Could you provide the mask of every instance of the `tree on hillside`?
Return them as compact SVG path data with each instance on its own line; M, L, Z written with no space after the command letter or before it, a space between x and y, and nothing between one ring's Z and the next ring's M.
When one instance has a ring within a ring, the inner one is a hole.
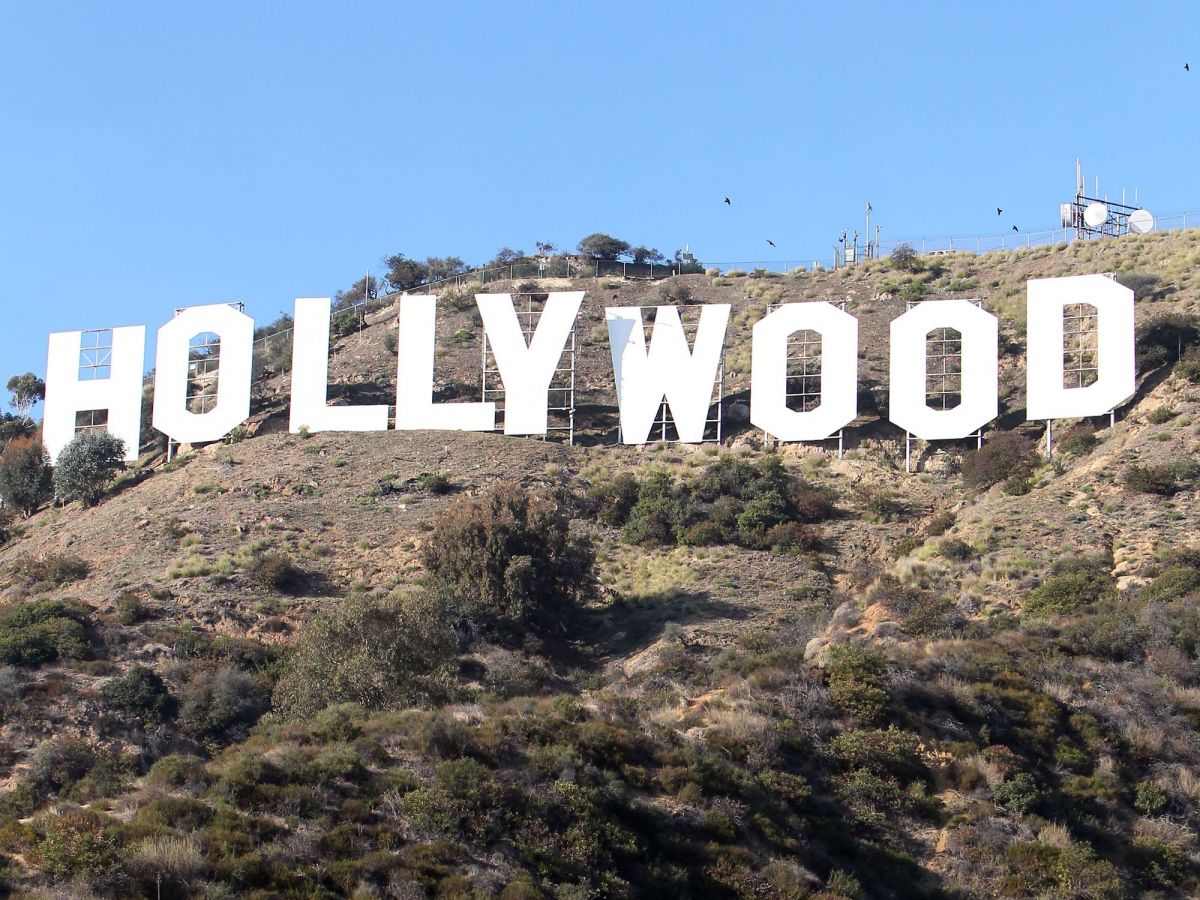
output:
M583 255L597 260L616 260L622 255L627 253L630 249L629 243L602 233L594 233L582 239L577 246L578 252Z
M442 257L428 257L425 264L427 272L428 280L432 281L450 278L470 270L468 264L457 256Z
M286 718L302 718L314 715L332 704L352 702L369 709L429 703L444 698L453 680L453 662L457 646L454 633L444 615L422 595L405 601L380 599L362 594L354 594L313 618L301 632L274 691L273 707Z
M124 468L124 441L109 432L85 431L76 435L59 454L54 466L53 479L55 490L61 499L68 502L78 499L86 506L93 506L98 503L108 482L116 473Z
M333 306L334 311L342 310L360 303L365 300L371 300L377 298L379 294L380 282L374 275L366 275L359 279L349 288L343 291L339 291L335 294Z
M895 247L890 257L890 262L893 267L900 270L910 272L920 272L921 265L917 253L911 244L901 243Z
M429 280L429 270L427 265L416 260L409 259L402 253L398 253L383 259L384 264L389 268L384 277L390 290L395 292L411 290L423 284Z
M499 250L488 264L490 266L501 266L508 265L527 257L523 250L513 249L506 246Z
M458 601L463 619L477 619L509 631L519 629L560 630L582 602L593 596L597 588L594 550L587 539L570 534L569 517L554 497L528 492L514 483L501 483L474 497L460 497L441 515L424 547L424 561L435 585Z
M6 412L0 414L0 445L10 440L20 438L32 436L37 428L28 416L15 415Z
M22 417L28 417L30 411L35 404L43 400L45 396L45 382L31 371L24 374L12 376L7 383L7 388L11 393L11 405Z
M640 246L630 249L628 252L635 264L642 264L647 262L654 263L664 262L665 258L664 255L654 248L648 248L644 246Z
M0 455L0 495L5 505L19 511L26 519L43 503L49 500L53 493L51 473L42 443L26 439L11 441Z

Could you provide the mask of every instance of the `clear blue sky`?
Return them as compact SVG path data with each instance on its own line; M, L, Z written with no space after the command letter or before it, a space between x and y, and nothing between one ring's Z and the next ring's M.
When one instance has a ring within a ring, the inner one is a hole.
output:
M858 226L868 199L887 238L1053 228L1072 190L1076 155L1112 195L1137 185L1143 203L1158 213L1200 209L1200 8L1187 4L745 3L185 3L11 2L0 3L0 296L5 311L0 376L31 370L44 375L46 336L54 330L146 323L153 332L177 307L242 298L260 323L291 307L292 297L333 294L392 252L487 260L503 245L530 250L538 239L569 247L594 230L671 252L686 243L705 261L827 258L841 228Z

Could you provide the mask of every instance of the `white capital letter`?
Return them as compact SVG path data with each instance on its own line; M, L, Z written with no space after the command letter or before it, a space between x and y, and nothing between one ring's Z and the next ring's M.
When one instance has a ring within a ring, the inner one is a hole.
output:
M953 439L969 436L995 418L998 412L998 325L996 317L966 299L924 301L891 322L890 331L890 418L893 423L921 439ZM935 410L926 401L927 373L927 354L926 339L929 332L940 328L954 328L961 334L961 387L959 405L953 409Z
M348 406L327 406L329 329L331 302L329 298L297 298L295 302L293 329L292 386L290 417L290 432L297 433L305 426L310 432L329 431L387 431L388 405Z
M227 304L215 304L185 309L158 330L153 421L154 427L179 442L218 441L248 417L251 397L251 375L254 323L249 316ZM195 335L212 332L220 337L217 376L216 405L206 413L194 413L187 408L187 390L191 365L189 343Z
M545 434L547 427L547 393L563 352L564 345L574 323L584 296L584 291L549 293L533 335L527 344L510 294L476 294L476 301L482 317L486 334L504 385L504 433L514 435Z
M1136 380L1135 363L1134 292L1102 274L1028 280L1027 298L1027 416L1029 420L1082 417L1102 414L1114 409L1134 393ZM1088 304L1096 308L1098 369L1096 381L1087 387L1064 388L1064 307L1070 304Z
M693 350L689 348L677 308L673 306L658 306L648 353L646 348L640 307L622 307L605 309L617 391L623 443L638 444L646 442L662 401L665 396L681 442L702 443L722 351L730 304L715 304L702 307Z
M43 432L44 445L52 460L75 436L77 412L105 409L108 413L106 430L125 442L125 461L136 461L139 452L142 385L144 368L145 326L111 328L112 349L95 351L106 356L93 362L109 366L109 378L80 381L79 374L81 355L87 348L81 349L82 331L52 333L49 338Z
M488 431L495 429L495 403L477 402L435 404L432 399L435 352L436 296L427 295L403 295L400 301L397 376L397 404L396 425L397 429L416 430L422 429L439 430Z
M783 305L756 323L752 332L752 357L750 419L752 424L780 440L792 441L823 440L853 420L857 413L857 351L858 323L854 317L827 302L806 302ZM795 411L787 407L787 384L788 340L796 331L811 330L820 334L819 376L821 393L819 405L808 411Z

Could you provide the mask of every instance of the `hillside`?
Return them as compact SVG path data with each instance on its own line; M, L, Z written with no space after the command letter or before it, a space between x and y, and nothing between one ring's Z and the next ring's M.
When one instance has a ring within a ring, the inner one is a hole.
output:
M29 896L580 897L1192 897L1200 888L1200 667L1200 540L1196 512L1200 413L1195 316L1200 306L1200 231L1180 231L1003 253L925 257L918 272L877 260L855 268L780 276L688 275L658 283L595 279L487 286L490 292L581 289L575 445L486 433L287 434L287 371L267 371L249 425L237 440L142 459L95 508L45 508L15 525L0 552L1 845L10 889ZM887 327L911 299L977 297L1001 317L1001 416L988 430L985 449L1012 432L1042 442L1042 425L1024 421L1023 321L1026 278L1115 272L1138 293L1139 390L1113 423L1057 423L1055 458L973 456L974 441L916 445L916 472L905 474L903 436L886 418ZM604 306L730 302L724 444L619 446ZM567 604L511 622L454 605L431 569L465 504L512 484L552 505L594 549L600 589ZM749 330L773 303L843 299L860 323L860 411L840 460L832 443L772 447L729 410L749 397ZM394 307L384 302L330 348L330 392L337 402L395 402ZM441 297L436 385L443 398L478 399L481 339L467 288ZM357 672L379 679L379 693L345 696L335 678L300 692L352 703L294 705L299 645L326 650L325 667L381 640L401 629L398 645ZM330 621L366 603L391 613L362 620L344 647ZM760 527L746 509L776 493L783 511ZM416 670L430 661L445 678L432 688Z

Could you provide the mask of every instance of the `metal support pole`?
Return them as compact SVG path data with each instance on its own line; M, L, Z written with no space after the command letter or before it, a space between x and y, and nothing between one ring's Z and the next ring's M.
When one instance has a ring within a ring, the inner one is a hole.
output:
M905 445L905 469L906 473L911 473L911 433L906 430Z
M1051 459L1053 452L1053 420L1047 419L1047 446L1046 453L1047 459Z
M844 428L839 430L838 435L838 459L841 460L844 455Z

